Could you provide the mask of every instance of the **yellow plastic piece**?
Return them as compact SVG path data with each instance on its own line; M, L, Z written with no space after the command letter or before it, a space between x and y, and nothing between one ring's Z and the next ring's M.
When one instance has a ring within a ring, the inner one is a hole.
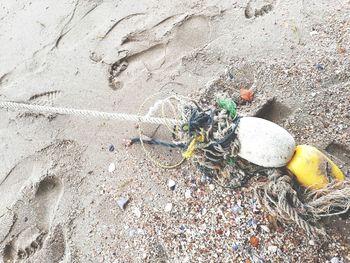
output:
M194 154L194 150L195 152L197 142L204 142L205 138L203 131L199 135L192 140L185 152L182 154L185 159L190 159Z
M307 145L298 145L296 148L295 153L291 161L287 164L287 168L296 176L298 182L303 186L312 189L320 189L325 187L329 182L327 175L331 176L337 180L337 181L341 181L345 179L343 172L326 156L320 151L314 147Z

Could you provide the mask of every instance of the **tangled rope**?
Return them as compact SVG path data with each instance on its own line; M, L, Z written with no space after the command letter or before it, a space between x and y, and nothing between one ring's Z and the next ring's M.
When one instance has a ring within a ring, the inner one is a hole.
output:
M175 136L176 132L180 126L186 123L186 118L182 111L182 106L184 105L186 100L191 101L187 98L182 96L177 95L173 95L157 101L150 107L146 116L149 117L157 113L160 107L161 109L162 119L167 119L165 112L165 104L169 105L172 111L174 120L178 121L175 124L167 123L165 125L170 133ZM140 122L138 126L139 137L131 139L129 142L131 144L135 142L140 142L143 151L148 159L161 168L168 169L173 169L178 167L187 159L183 156L180 161L172 164L163 163L154 158L149 150L147 150L145 144L155 144L172 148L178 148L173 146L178 145L182 145L184 146L179 148L186 148L187 143L176 142L172 143L157 141L159 140L154 141L153 139L149 140L143 138L144 136L142 128ZM159 92L145 99L139 108L138 115L140 115L146 103L160 94L165 94L165 92ZM180 102L175 106L172 102L173 100ZM172 129L171 124L173 127Z
M232 100L226 99L218 100L217 107L204 110L193 100L182 96L174 95L161 100L156 101L149 110L146 116L150 116L156 113L161 108L162 118L166 118L165 113L165 104L171 110L174 119L178 120L181 125L166 126L173 136L173 142L170 143L151 140L144 140L142 131L139 125L139 138L134 138L130 140L131 143L136 142L140 142L147 157L158 166L164 168L176 168L185 160L191 158L202 166L212 169L222 167L225 162L233 159L237 155L239 144L236 138L236 131L239 121L236 111L236 105ZM144 142L173 148L178 145L185 145L182 155L182 160L175 164L170 165L162 163L152 157L150 153L145 147ZM144 104L150 99L148 98L141 106L139 112L140 113Z
M269 181L263 184L258 184L255 188L255 194L261 206L265 208L270 214L276 216L281 219L288 221L292 220L300 227L306 231L309 236L317 237L321 235L324 236L326 235L325 231L310 224L306 219L307 211L305 205L300 200L296 191L292 186L292 178L288 175L283 175L278 169L270 170Z
M305 206L308 212L314 216L315 221L323 217L326 217L343 214L350 210L350 180L343 180L345 181L334 182L330 184L326 187L321 189L311 191L307 191L304 195L305 195Z

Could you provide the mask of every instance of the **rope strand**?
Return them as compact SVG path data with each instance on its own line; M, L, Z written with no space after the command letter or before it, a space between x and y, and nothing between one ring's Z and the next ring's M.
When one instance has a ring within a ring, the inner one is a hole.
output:
M91 117L100 119L111 120L131 121L135 122L148 123L162 125L177 125L182 124L181 121L173 119L167 118L163 118L147 116L142 116L130 114L120 113L115 113L103 112L91 110L86 110L69 108L57 107L44 106L22 103L6 101L0 101L0 108L17 111L22 110L27 110L32 112L47 113L52 113L69 115L76 116L84 118L89 118Z

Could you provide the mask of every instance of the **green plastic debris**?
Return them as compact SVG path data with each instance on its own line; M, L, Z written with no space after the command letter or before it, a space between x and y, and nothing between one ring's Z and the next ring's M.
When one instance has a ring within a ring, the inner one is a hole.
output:
M232 157L228 157L226 161L228 165L232 166L233 165L234 165L236 160Z
M217 103L218 103L219 107L220 107L228 111L232 119L236 119L235 118L237 115L237 108L236 104L233 100L229 99L219 99Z

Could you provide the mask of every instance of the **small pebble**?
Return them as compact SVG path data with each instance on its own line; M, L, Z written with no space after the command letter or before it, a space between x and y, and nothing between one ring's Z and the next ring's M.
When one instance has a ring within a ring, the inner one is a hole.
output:
M188 188L188 190L186 190L185 194L185 198L188 198L186 199L191 198L191 192Z
M324 66L320 64L316 63L318 64L315 64L315 68L319 70L324 70Z
M248 226L256 228L257 226L257 221L254 219L249 219L247 223Z
M114 170L115 171L116 168L115 163L111 163L108 168L108 170L111 174Z
M232 212L236 214L240 212L242 210L240 206L238 205L234 205L236 206L233 206L231 210L232 210Z
M164 209L165 212L170 212L172 210L173 204L171 203L167 203Z
M278 248L277 247L277 246L272 245L268 247L268 251L272 253L276 253Z
M308 243L310 244L308 245L314 246L315 245L315 241L311 239L311 241L310 239Z
M129 201L129 198L121 197L123 198L120 198L117 202L118 206L123 210L124 210L126 205Z
M215 185L214 184L210 184L209 187L209 188L212 192L215 188Z
M115 148L113 144L110 144L109 147L109 151L112 152L116 149Z
M167 184L170 190L174 190L176 185L176 182L171 179L169 179Z
M236 244L233 244L232 248L235 252L236 251L239 249L239 245L235 243Z
M203 183L206 183L208 180L208 176L204 175L202 175L200 180L202 184Z
M137 230L137 234L140 235L144 235L145 233L145 231L143 229L139 228Z
M134 236L135 232L135 231L136 230L133 229L129 230L129 235L130 237Z
M255 247L258 247L259 245L259 239L257 237L253 236L250 238L250 244Z
M223 235L224 231L222 229L218 229L217 231L216 229L216 234L221 235Z
M261 227L261 229L267 233L271 232L270 231L269 227L268 227L264 225L259 226Z

